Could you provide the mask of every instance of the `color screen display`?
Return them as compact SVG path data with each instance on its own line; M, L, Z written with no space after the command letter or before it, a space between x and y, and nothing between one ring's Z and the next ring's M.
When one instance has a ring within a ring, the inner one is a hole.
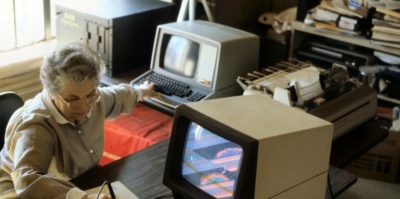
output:
M234 197L235 189L239 174L243 154L243 150L239 145L213 133L199 125L193 122L191 122L189 126L185 143L182 170L182 176L192 184L216 198L230 199Z

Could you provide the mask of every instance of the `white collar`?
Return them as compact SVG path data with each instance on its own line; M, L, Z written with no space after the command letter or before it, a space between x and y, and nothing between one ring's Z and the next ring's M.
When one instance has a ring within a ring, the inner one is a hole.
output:
M42 100L46 107L49 111L50 113L54 118L57 123L62 124L70 124L74 126L75 126L75 123L68 121L59 111L55 106L53 103L49 94L47 91L43 91L42 94ZM90 115L91 111L90 113L87 115Z

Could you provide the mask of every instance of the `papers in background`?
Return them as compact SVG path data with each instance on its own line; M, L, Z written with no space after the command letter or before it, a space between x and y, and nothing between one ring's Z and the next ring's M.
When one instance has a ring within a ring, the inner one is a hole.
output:
M318 29L323 30L327 30L354 35L355 34L359 34L365 27L365 19L368 13L368 9L365 7L360 7L356 9L351 9L345 4L343 0L331 0L333 1L324 0L308 14L305 20L305 24L314 25Z
M383 8L377 8L377 12L372 20L373 27L371 30L371 42L375 44L393 48L400 49L400 13L396 11L390 10Z
M368 9L365 7L360 7L357 9L351 9L347 6L343 0L335 0L327 1L325 0L320 3L321 8L327 9L340 14L349 16L361 18L365 18L366 17L368 13Z

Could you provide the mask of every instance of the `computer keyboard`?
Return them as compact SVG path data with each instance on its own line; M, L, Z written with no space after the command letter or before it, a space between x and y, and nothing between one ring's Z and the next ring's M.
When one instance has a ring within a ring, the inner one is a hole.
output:
M154 83L155 85L155 90L165 95L173 95L181 97L185 97L189 96L192 92L189 85L160 75L155 73L150 73L149 75L145 76L139 80L139 84L143 83L144 81L148 81Z

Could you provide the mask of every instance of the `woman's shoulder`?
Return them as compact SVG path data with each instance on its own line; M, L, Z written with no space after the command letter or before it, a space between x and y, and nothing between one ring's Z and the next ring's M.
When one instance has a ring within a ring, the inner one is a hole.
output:
M39 93L33 98L26 101L24 105L21 109L20 113L22 117L26 120L39 119L46 119L50 117L50 113L43 100L44 96L43 92Z
M23 125L24 126L32 124L36 124L40 125L42 123L46 123L46 120L51 117L50 116L49 112L44 104L42 100L42 93L39 93L33 98L26 101L22 107L15 111L15 112L12 116L9 121L9 125L17 124L19 126Z

